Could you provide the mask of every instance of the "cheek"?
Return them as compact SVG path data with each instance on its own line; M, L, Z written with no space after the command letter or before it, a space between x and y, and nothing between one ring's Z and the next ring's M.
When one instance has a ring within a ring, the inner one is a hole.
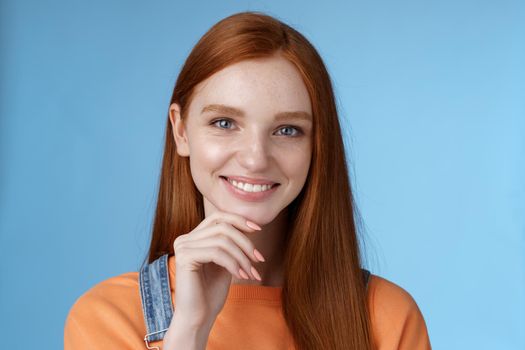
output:
M204 142L197 146L199 148L192 154L196 154L195 158L197 158L203 163L208 165L212 165L215 163L219 163L222 157L224 157L225 151L224 153L224 148L216 144Z
M194 178L199 178L202 176L208 176L216 170L221 167L225 160L228 156L227 152L228 148L224 144L205 137L193 138L193 142L190 143L190 162Z
M304 183L309 169L311 158L311 151L307 148L297 149L293 152L282 152L280 156L280 163L285 171L286 175L293 181L299 183Z
M194 158L195 161L199 160L207 164L221 157L224 152L225 147L224 143L217 139L210 136L203 132L197 132L192 134L190 140L190 158Z

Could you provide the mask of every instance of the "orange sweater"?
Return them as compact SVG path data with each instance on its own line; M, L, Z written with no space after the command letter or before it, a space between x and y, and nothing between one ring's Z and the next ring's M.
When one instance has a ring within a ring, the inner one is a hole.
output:
M138 280L139 272L130 272L104 280L79 297L71 309L65 322L64 337L65 350L122 349L146 349L144 338L146 331L141 304ZM289 350L294 349L281 310L281 287L232 284L225 305L215 321L208 339L207 350L230 349L271 350L278 349ZM372 311L372 327L380 350L394 349L421 350L431 349L425 321L416 303L409 293L397 285L379 276L371 275L368 287L368 301ZM168 261L169 267L169 275L173 304L175 300L175 265L174 256L170 256ZM162 341L150 342L150 346L157 346L162 350Z

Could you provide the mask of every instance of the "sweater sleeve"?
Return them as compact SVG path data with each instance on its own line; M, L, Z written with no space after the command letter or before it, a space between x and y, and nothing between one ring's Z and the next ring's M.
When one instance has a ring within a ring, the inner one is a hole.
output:
M430 350L431 346L424 318L418 306L412 296L405 290L399 286L379 276L372 275L369 287L369 306L371 313L374 336L378 350Z
M98 284L79 297L71 308L65 321L64 330L64 350L131 349L145 349L143 338L145 334L145 326L142 318L142 310L136 277L133 273L129 273L111 278Z

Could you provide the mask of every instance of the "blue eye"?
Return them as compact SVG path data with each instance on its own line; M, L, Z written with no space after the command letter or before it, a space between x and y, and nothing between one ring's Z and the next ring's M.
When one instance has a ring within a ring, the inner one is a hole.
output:
M291 137L297 136L301 134L301 130L295 127L291 126L285 126L280 129L280 130L284 130L286 129L291 130L295 130L295 134L286 134L286 136L293 136Z
M210 124L215 125L216 125L218 124L216 123L221 122L231 123L231 120L227 119L218 119L214 121ZM224 123L220 124L217 125L219 125L225 126L224 125ZM223 127L219 127L220 129L224 129L224 128ZM226 127L225 129L229 129Z
M232 123L232 120L225 118L220 118L222 119L217 119L211 122L210 121L210 125L213 125L218 127L219 129L228 130L231 128L227 126ZM287 125L280 128L279 131L286 130L291 130L291 133L284 132L284 136L296 137L301 135L303 131L299 128L292 126Z

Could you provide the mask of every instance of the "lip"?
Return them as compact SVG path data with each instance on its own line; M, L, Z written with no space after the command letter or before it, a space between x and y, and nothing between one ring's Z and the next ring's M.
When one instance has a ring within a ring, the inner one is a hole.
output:
M225 176L220 176L222 182L225 184L226 188L232 195L241 200L252 202L256 202L263 201L273 194L277 189L280 185L279 184L266 191L260 192L246 192L237 188L227 180ZM267 181L262 183L268 183Z
M248 183L255 184L259 184L261 185L266 184L273 185L277 183L267 179L258 179L250 178L242 176L235 176L223 175L223 176L228 178L229 179L234 180L238 182Z

